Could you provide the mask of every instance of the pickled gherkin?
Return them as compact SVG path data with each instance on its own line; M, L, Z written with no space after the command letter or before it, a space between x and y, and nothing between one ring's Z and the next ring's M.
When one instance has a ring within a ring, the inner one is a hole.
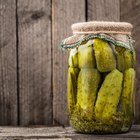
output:
M117 65L118 71L119 69L122 73L123 72L127 69L129 68L133 68L134 66L134 59L135 55L134 57L135 53L134 52L130 52L130 50L117 46L116 47L116 51Z
M131 53L130 50L127 49L124 53L124 64L125 70L129 68L133 68L134 67L134 63L132 51Z
M123 114L124 112L124 115L129 117L130 116L133 114L133 107L132 109L133 105L133 98L134 90L135 76L135 72L133 68L131 68L127 69L124 73L124 76L123 87L121 100L120 105L121 103L121 110Z
M125 68L124 64L125 66L124 58L124 51L127 49L117 46L115 48L116 52L115 50L116 54L117 68L119 71L124 72L124 68L125 70L124 66Z
M77 48L73 48L75 49L71 49L69 53L69 56L68 63L70 67L76 67L77 69L78 65L78 55Z
M116 69L114 70L107 75L98 93L98 95L95 107L95 114L97 119L102 119L107 118L109 119L112 115L116 113L117 108L119 101L121 93L122 88L122 84L123 74Z
M77 88L77 79L79 71L79 69L77 68L71 68L71 66L68 70L68 85L67 89L68 93L68 106L69 112L73 113L72 112L76 103Z
M79 46L78 51L78 60L79 68L95 68L96 66L94 53L92 45L94 43L91 41L87 42L86 44L82 45Z
M99 85L100 79L100 74L97 69L81 69L80 73L79 74L78 79L77 96L77 105L78 105L84 110L88 109L89 110L93 113L94 107L97 91Z
M115 57L113 53L113 51L109 44L107 42L100 39L94 39L94 48L96 61L97 67L100 72L108 72L114 70L116 67L116 62Z

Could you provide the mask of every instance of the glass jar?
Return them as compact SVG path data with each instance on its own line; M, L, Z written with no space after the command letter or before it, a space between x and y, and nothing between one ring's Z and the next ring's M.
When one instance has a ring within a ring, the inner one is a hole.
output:
M74 36L68 38L62 41L61 46L64 49L69 49L68 66L68 81L67 85L68 97L68 107L70 123L73 128L78 132L85 133L94 133L98 134L113 133L118 133L127 132L130 128L132 124L134 115L134 100L135 78L135 53L132 44L131 34L132 26L131 24L122 22L86 22L82 23L77 23L72 25Z

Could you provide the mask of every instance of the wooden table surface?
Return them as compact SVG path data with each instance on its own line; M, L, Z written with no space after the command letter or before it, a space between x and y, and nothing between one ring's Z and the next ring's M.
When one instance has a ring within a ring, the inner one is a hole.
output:
M42 126L24 127L0 127L0 140L50 140L54 139L59 140L96 140L133 140L140 140L140 125L133 125L131 131L127 133L123 134L107 135L91 135L81 134L75 133L73 129L70 127L48 127Z

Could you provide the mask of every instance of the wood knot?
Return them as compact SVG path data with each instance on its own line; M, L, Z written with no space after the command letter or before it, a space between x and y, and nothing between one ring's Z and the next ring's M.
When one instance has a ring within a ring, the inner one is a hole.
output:
M35 11L31 16L32 19L35 20L36 20L44 16L45 14L45 12L43 11Z

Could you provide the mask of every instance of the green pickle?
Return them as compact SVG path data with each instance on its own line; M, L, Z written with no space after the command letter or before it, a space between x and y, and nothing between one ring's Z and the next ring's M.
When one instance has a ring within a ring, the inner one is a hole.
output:
M96 67L95 58L93 50L93 47L91 43L90 45L91 40L89 41L83 45L79 46L78 51L78 60L79 68L95 68Z
M82 112L86 112L85 114L86 116L86 113L91 114L87 116L88 118L92 117L93 111L94 111L94 107L97 91L100 80L100 74L97 69L81 69L81 70L78 77L77 94L77 106L78 106L84 111Z
M131 114L133 114L133 96L134 92L135 76L135 72L133 68L131 68L127 69L124 73L124 78L123 87L121 99L121 104L120 102L121 106L121 108L122 114L123 112L126 117L131 117Z
M100 39L94 39L94 48L96 61L98 70L101 72L107 72L111 71L116 68L116 64L115 55L114 56L113 51L111 47L107 42Z
M75 49L71 49L69 53L69 56L68 63L70 67L78 67L78 55L77 48L73 48Z
M114 45L104 40L95 38L88 41L84 41L81 45L75 48L70 50L68 62L69 66L68 71L68 81L67 85L68 93L68 106L70 122L71 126L78 132L87 133L106 134L127 132L130 128L132 123L134 111L133 107L135 80L135 54L134 50L129 50L129 49Z
M130 51L130 50L127 49L124 53L124 66L125 70L126 70L133 67L134 66L133 61L133 55Z
M135 67L134 66L135 52L131 52L130 50L120 47L116 46L116 51L117 65L118 71L119 69L122 73L123 72L128 69L131 68Z
M116 113L117 108L119 101L121 93L122 88L122 84L123 74L116 69L114 70L107 75L98 93L98 95L95 107L95 112L97 119L106 119L106 118L108 119L113 116L112 115Z
M67 88L68 94L68 109L70 113L72 113L75 105L76 103L77 89L77 79L79 71L79 69L77 68L73 68L69 67L68 72L68 84Z
M124 64L125 66L124 59L124 54L125 48L124 48L117 46L115 48L116 52L115 50L116 54L116 58L117 62L116 60L117 65L118 66L116 66L119 71L124 72L124 66L125 68Z

